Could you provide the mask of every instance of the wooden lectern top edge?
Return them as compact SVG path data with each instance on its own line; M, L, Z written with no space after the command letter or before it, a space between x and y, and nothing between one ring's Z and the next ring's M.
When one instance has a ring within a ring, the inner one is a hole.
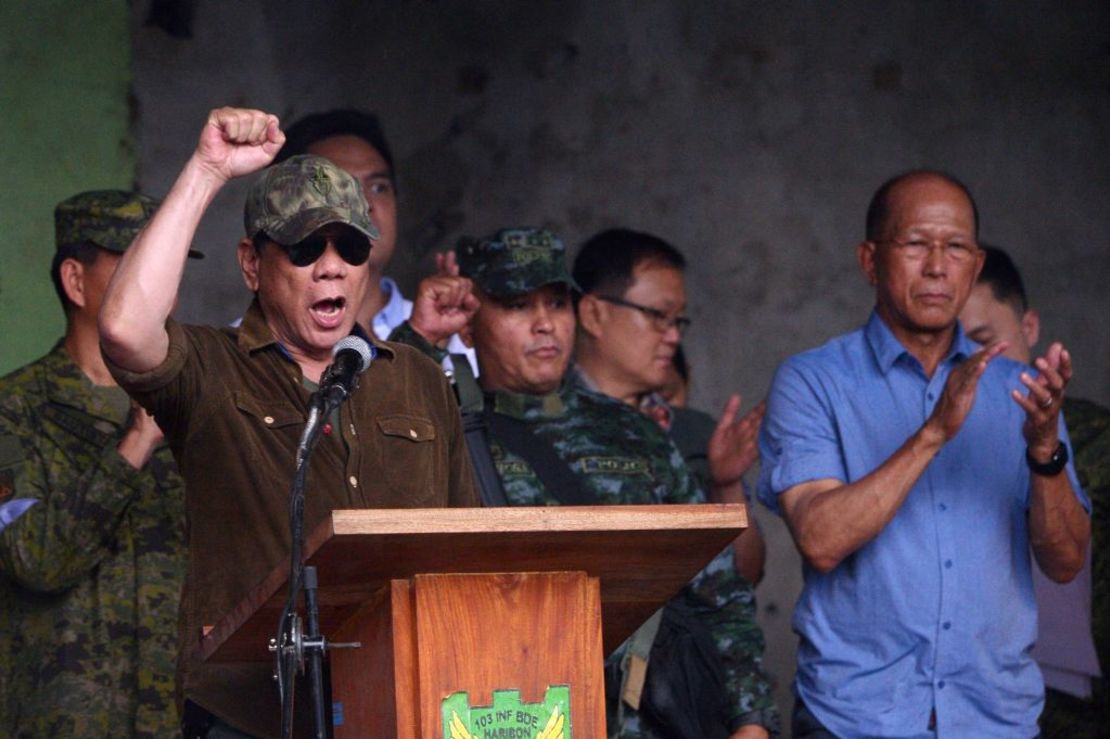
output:
M367 600L391 579L406 579L422 574L454 574L582 571L599 578L607 622L606 642L622 639L663 600L663 591L674 592L748 524L747 510L744 504L683 505L335 510L307 536L305 550L310 563L322 567L321 624L330 629L350 618L352 607ZM281 604L288 566L282 562L202 638L201 656L218 661L268 660L265 647Z
M568 506L473 508L372 509L334 510L331 515L333 535L434 533L507 532L642 530L659 528L661 516L665 518L666 528L676 530L702 530L744 528L749 523L745 504L724 504L609 506Z

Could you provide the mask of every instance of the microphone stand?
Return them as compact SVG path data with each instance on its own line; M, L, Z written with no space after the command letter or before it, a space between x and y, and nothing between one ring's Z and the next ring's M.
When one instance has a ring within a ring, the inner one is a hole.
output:
M319 439L323 423L341 404L348 394L344 387L326 382L332 372L330 366L321 381L321 389L312 394L309 401L309 413L296 453L296 467L290 493L291 554L288 596L279 622L277 637L270 640L270 651L275 654L275 676L281 701L281 738L288 739L292 737L294 697L294 674L296 670L304 671L306 658L315 739L326 739L331 725L327 720L323 682L323 651L330 647L357 647L361 644L329 644L319 632L317 597L317 575L315 567L304 567L304 486L308 469L308 460ZM296 608L297 595L303 590L305 594L306 620L303 630Z

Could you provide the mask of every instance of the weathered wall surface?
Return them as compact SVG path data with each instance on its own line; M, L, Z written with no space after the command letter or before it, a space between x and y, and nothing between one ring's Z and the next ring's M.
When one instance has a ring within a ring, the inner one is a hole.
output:
M979 199L984 238L1009 247L1024 270L1047 337L1065 340L1076 357L1075 392L1110 404L1110 20L1110 5L1092 0L1071 3L943 0L927 3L718 2L494 2L432 1L306 3L196 0L190 38L176 38L145 24L146 3L136 3L133 15L140 182L153 193L163 193L189 153L208 108L223 104L260 106L288 118L331 106L356 105L380 112L395 147L400 172L402 241L393 271L410 289L435 250L450 246L458 236L523 223L550 225L573 246L603 227L626 225L658 233L680 246L690 258L691 313L696 323L688 338L698 405L715 410L734 389L753 402L762 396L780 359L862 323L873 301L853 259L869 195L880 182L903 169L924 166L948 169L967 182ZM223 323L241 313L246 300L232 252L241 228L242 184L228 188L211 211L197 242L210 258L191 265L180 313L186 320ZM801 575L790 543L778 522L769 521L772 557L761 597L775 671L784 682L791 677L790 607Z
M54 248L53 207L61 200L85 189L130 188L134 173L134 156L129 139L130 52L127 7L119 2L72 3L61 0L14 0L0 4L0 172L5 182L0 188L0 221L4 232L0 244L0 375L46 353L63 331L64 317L48 275Z

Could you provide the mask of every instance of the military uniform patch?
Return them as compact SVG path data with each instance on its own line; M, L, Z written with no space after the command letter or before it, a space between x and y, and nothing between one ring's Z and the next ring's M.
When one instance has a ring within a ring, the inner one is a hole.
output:
M332 187L332 183L327 171L322 167L318 166L314 168L312 177L310 181L314 189L326 198L330 195Z
M536 261L548 258L550 251L548 247L522 246L511 252L512 260L518 265L526 265Z
M579 462L583 474L630 475L640 475L647 476L651 474L648 464L643 458L633 458L609 456L590 456L582 458Z
M533 474L531 467L525 461L519 460L512 460L510 461L497 461L495 464L498 474L503 478L510 477L527 477Z

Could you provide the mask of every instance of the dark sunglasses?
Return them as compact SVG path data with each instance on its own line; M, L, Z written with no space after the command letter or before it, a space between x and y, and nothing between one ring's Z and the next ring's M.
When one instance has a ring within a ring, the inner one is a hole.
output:
M283 246L291 263L298 267L306 267L317 261L326 249L329 242L333 245L342 259L353 266L360 266L368 260L371 247L371 242L366 236L355 230L344 229L343 231L326 235L318 232L292 245Z

